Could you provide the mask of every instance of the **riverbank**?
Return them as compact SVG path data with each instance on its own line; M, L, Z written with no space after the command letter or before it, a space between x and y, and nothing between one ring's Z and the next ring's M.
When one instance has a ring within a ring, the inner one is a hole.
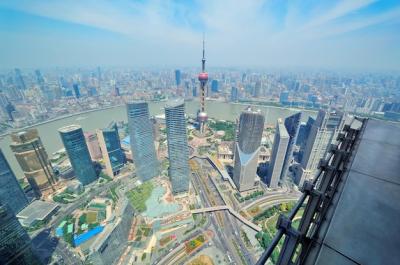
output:
M5 133L0 134L0 138L7 136L14 132L19 131L25 130L42 125L63 119L94 112L107 110L124 106L126 104L120 104L111 106L82 111L80 112L64 115L40 122L30 125L18 128L14 128ZM309 109L295 108L291 108L282 106L278 106L266 104L260 104L256 102L250 102L246 103L240 102L228 102L216 100L207 100L206 103L217 102L234 105L243 106L245 107L251 105L251 106L278 109L292 111L304 111L317 113L317 110ZM152 101L150 103L162 103L165 101ZM188 100L187 102L198 102L198 100ZM209 116L213 119L212 115Z
M72 117L80 115L98 111L102 111L105 110L119 107L124 106L124 104L120 104L118 105L112 106L94 109L82 111L80 112L64 115L57 117L44 121L30 125L24 127L14 128L13 129L13 130L7 132L0 135L0 138L2 138L9 135L14 132L19 131L27 130L28 129L49 123L63 119Z

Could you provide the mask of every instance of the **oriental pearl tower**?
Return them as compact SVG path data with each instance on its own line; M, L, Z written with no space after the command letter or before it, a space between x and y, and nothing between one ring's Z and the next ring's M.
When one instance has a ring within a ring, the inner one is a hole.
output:
M199 123L199 130L201 135L205 134L206 127L205 129L205 124L208 118L207 114L205 111L205 100L206 86L208 79L208 74L205 70L205 61L206 63L205 54L205 48L204 35L203 38L203 49L202 66L202 70L200 74L199 72L198 79L200 82L200 109L198 112L197 119Z

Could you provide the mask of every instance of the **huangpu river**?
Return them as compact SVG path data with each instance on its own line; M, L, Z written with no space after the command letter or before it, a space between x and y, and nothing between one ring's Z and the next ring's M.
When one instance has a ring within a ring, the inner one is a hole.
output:
M58 131L61 127L72 124L77 124L81 125L84 131L93 131L96 129L106 127L112 121L127 121L127 114L125 106L117 106L117 107L94 111L70 116L65 118L47 122L32 127L37 129L44 145L49 156L63 147ZM250 104L237 104L214 101L206 101L206 110L210 118L233 121L239 117L241 111ZM306 121L309 116L316 118L316 112L314 111L265 106L258 105L253 108L259 109L264 114L268 125L275 125L278 118L285 118L299 111L303 111L302 120ZM14 172L18 178L23 177L23 173L16 160L9 146L11 141L11 137L7 135L0 140L0 146ZM156 115L165 113L163 109L165 102L150 102L149 107L151 115ZM187 101L185 104L185 110L187 114L194 117L199 107L199 101Z

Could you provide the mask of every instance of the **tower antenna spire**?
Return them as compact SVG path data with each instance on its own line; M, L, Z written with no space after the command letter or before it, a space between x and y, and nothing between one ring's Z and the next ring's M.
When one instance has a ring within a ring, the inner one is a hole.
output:
M203 41L202 45L203 43L203 48L202 53L203 51L202 64L202 72L205 72L205 60L206 62L205 55L205 34L203 31Z

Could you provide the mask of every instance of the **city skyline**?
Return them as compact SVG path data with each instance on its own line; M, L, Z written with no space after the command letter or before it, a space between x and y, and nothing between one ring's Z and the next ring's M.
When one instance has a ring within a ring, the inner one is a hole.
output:
M0 1L0 55L0 224L0 263L25 265L40 264L161 264L239 264L341 264L345 260L359 264L393 264L400 259L396 246L400 245L400 236L387 228L388 221L400 218L399 195L400 91L400 2L393 0L336 0L328 1L300 0L200 1L152 0L22 1Z
M0 36L8 41L0 44L0 54L3 59L0 68L64 66L107 65L129 65L137 67L191 67L196 66L202 32L206 33L210 67L298 67L383 70L400 70L400 48L395 44L399 42L400 4L393 1L358 0L360 1L332 1L328 2L294 1L279 4L274 1L254 1L238 2L232 5L224 1L190 1L183 4L172 1L159 2L155 1L132 2L125 1L114 4L103 1L78 3L70 5L65 1L35 3L31 1L18 2L4 1L0 4L1 23L7 24L7 28L0 28ZM134 25L146 25L145 29ZM20 45L27 42L31 45Z

